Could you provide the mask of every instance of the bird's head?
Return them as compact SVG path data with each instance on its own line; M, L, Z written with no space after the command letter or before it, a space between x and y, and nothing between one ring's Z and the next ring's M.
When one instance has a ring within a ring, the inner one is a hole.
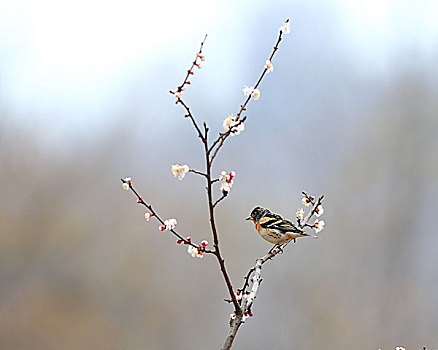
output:
M249 217L245 220L251 220L249 221L257 222L265 215L269 212L269 210L261 207L255 207L251 212Z

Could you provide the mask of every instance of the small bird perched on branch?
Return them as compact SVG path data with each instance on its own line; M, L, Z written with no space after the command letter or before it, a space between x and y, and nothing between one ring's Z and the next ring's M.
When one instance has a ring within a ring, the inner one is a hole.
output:
M318 239L318 237L307 233L293 224L291 221L285 219L280 215L272 212L268 209L260 207L255 207L248 218L246 219L254 222L256 230L262 238L271 243L275 244L271 251L275 246L280 245L280 246L287 243L291 240L301 237L310 236Z

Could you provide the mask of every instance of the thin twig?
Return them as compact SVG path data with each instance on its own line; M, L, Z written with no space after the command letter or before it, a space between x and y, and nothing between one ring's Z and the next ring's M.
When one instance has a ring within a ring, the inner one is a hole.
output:
M226 139L232 134L231 129L230 129L225 133L221 134L222 136L221 138L221 136L214 142L218 141L219 143L219 144L216 149L211 158L211 163L213 163L213 161L217 155L219 150L223 145ZM238 126L243 123L244 123L247 117L245 116L243 119L239 120L237 124L233 126L233 128ZM209 151L213 149L213 147L211 147Z
M147 208L149 210L153 217L154 217L163 225L165 225L164 221L156 212L152 207L151 205L146 203L143 198L135 189L132 184L132 182L128 182L123 179L121 179L122 183L127 183L129 186L130 190L134 193L137 198L137 203L141 204ZM177 232L174 229L168 230L173 234L186 245L190 245L194 247L203 252L210 254L215 254L214 250L207 249L200 245L195 244L186 238L182 236Z
M213 208L215 208L217 204L225 198L227 197L228 193L229 192L223 192L222 196L218 199L216 201L213 205Z
M193 169L191 169L188 171L202 176L207 177L207 174Z
M218 138L216 140L213 144L215 145L219 142L220 142L215 151L213 155L212 160L215 158L218 152L230 134L230 130L226 132L228 133L223 134L219 134ZM280 31L278 36L277 41L273 48L273 50L269 59L271 62L275 54L278 49L278 46L282 39L283 32L281 31ZM246 99L244 103L242 104L240 109L236 116L236 120L239 121L239 119L243 111L245 111L247 105L251 99L251 93ZM264 68L253 89L257 89L261 82L267 71L267 68ZM214 147L212 147L209 152L210 153L212 152L213 148Z
M190 109L184 102L181 98L177 98L177 103L179 103L185 108L187 112L186 117L190 118L190 119L198 134L198 135L202 141L202 142L206 142L206 139L202 133L195 119L190 110Z
M197 60L201 54L202 52L203 46L207 38L207 33L201 43L200 48L197 55L196 55L195 59L192 63L191 67L190 68L187 72L186 76L183 82L177 89L178 93L179 92L183 91L184 87L188 82L189 76L193 74L192 72L193 72L194 67L198 65Z

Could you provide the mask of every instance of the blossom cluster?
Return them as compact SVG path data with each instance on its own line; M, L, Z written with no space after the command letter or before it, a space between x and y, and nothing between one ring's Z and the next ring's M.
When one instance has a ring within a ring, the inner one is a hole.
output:
M160 225L159 228L160 231L169 231L175 228L177 224L177 220L173 218L172 219L168 219L164 221L164 225Z
M241 121L237 120L237 116L236 118L233 114L231 114L224 120L223 124L223 128L226 130L231 130L231 136L238 135L243 131L244 131L244 123Z
M225 195L229 193L233 184L234 181L233 180L235 176L235 171L225 172L227 171L222 171L219 180L221 181L221 185L220 189L223 194Z
M182 238L177 240L177 244L182 244L180 243L184 242L184 244L189 245L187 251L193 258L203 258L203 253L204 255L203 248L204 250L207 246L209 242L205 240L201 241L200 246L202 247L197 247L193 245L191 245L192 239L191 241L191 237L185 237L187 238L183 242Z
M315 233L318 233L324 229L325 224L324 220L322 220L316 219L312 226L313 230L314 228ZM302 199L302 204L303 204L305 208L307 208L312 204L314 203L315 197L305 195ZM314 212L315 216L319 218L324 212L324 208L320 203L314 210ZM304 210L303 208L299 208L296 213L296 216L298 220L303 220L304 216Z
M203 254L202 250L193 246L189 245L187 252L194 258L203 258Z

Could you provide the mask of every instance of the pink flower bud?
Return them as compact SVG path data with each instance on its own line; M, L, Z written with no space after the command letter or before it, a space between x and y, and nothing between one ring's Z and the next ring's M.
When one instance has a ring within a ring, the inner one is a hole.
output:
M181 244L182 242L181 238L180 240L179 238L176 242L178 243L176 244Z

